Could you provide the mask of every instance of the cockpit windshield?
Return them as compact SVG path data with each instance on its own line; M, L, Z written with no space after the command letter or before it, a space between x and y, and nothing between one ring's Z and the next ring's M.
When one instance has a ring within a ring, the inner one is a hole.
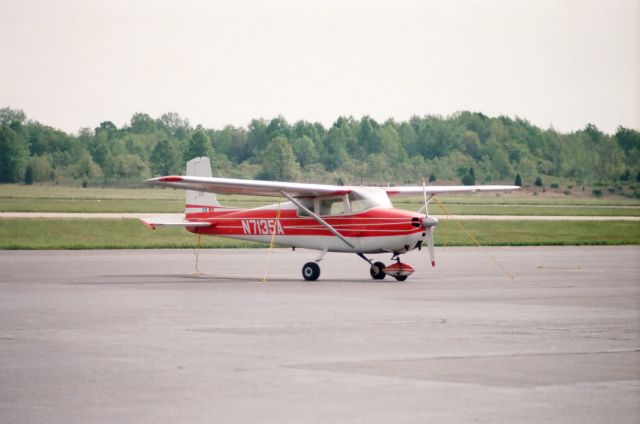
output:
M360 187L350 192L348 196L351 212L354 213L360 212L375 207L388 208L392 208L392 205L385 191L381 188L369 187Z

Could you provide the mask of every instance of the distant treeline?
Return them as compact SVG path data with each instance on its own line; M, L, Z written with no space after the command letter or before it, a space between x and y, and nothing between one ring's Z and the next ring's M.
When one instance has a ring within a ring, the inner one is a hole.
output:
M517 174L524 185L533 185L538 178L546 184L556 180L582 185L634 182L640 178L640 134L637 130L620 127L614 135L605 134L592 124L579 131L566 134L536 127L524 119L486 116L481 113L460 112L447 117L433 116L414 117L404 122L389 120L380 123L367 116L361 118L339 117L331 127L306 121L288 122L281 116L270 120L254 119L245 127L227 126L220 130L191 125L189 121L175 113L167 113L155 119L144 113L135 113L129 123L120 128L109 121L102 122L96 129L83 128L76 134L70 134L28 119L23 111L6 108L0 110L0 182L47 182L119 185L135 183L151 176L183 173L186 160L198 156L209 156L216 176L354 184L419 183L421 175L436 180L462 181L466 183L515 182Z

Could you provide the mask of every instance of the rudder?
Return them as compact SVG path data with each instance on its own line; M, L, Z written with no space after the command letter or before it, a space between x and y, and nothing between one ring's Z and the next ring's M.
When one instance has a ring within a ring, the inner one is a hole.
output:
M215 194L206 192L187 190L186 195L185 214L198 213L205 212L206 208L220 206ZM186 176L212 177L210 161L208 157L197 157L187 162L186 167Z

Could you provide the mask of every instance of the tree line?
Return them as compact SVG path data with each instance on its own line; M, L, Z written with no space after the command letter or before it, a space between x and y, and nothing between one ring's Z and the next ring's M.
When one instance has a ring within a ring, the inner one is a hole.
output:
M569 133L560 133L552 128L542 129L521 118L489 117L484 114L464 111L446 117L429 115L398 122L390 119L380 123L368 116L360 118L339 117L328 129L321 124L301 120L291 124L281 116L269 120L253 119L247 127L227 126L221 129L203 128L174 113L166 113L156 119L142 112L134 114L128 123L119 128L109 120L94 128L81 128L77 134L71 134L26 118L24 111L6 108L0 110L0 182L49 182L112 185L133 184L151 176L183 173L185 161L197 156L211 157L214 176L354 184L417 184L423 175L432 181L441 180L485 183L500 182L513 183L517 175L524 185L533 185L536 180L562 179L579 185L640 180L640 131L619 127L614 135L606 134L590 123L581 130Z

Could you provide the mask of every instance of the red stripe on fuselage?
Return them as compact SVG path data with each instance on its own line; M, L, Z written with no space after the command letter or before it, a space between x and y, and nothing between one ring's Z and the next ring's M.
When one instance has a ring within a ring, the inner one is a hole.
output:
M190 214L188 218L197 217L199 221L207 221L212 223L212 227L191 228L190 231L202 234L229 236L258 235L270 235L275 229L277 235L294 236L334 236L331 232L311 217L299 217L296 210L281 210L279 217L276 221L278 211L274 209L261 209L259 210L245 210L234 212L225 211L197 214ZM405 235L422 232L423 228L412 226L411 218L420 218L417 214L399 209L374 209L352 215L328 216L322 218L345 237L377 237Z

